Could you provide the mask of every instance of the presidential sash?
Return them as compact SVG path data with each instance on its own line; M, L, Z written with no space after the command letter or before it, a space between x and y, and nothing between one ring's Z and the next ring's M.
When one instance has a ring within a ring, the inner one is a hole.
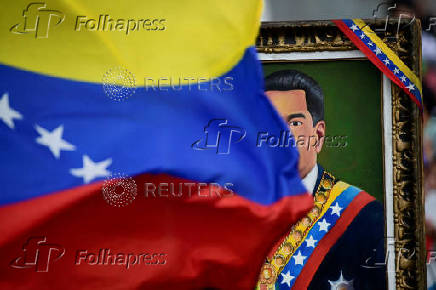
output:
M288 234L268 257L262 268L256 289L266 290L279 289L307 289L319 266L330 249L342 235L353 220L364 206L375 199L372 196L358 188L338 180L331 174L324 171L314 197L314 207L308 214L293 226Z

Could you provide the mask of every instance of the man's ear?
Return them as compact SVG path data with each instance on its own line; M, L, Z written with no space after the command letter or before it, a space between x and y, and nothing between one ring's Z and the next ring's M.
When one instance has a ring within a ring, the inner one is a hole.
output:
M314 133L317 137L317 143L314 147L315 151L319 154L321 152L324 142L325 133L326 127L325 121L321 120L322 121L318 121L314 128Z

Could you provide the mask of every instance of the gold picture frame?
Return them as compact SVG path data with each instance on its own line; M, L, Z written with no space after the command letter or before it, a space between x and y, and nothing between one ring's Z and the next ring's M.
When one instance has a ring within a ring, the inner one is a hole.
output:
M393 239L386 244L387 252L394 255L390 257L392 271L387 273L388 289L426 289L426 250L424 240L424 213L422 141L422 117L419 109L406 93L385 77L386 86L381 89L388 89L391 96L384 108L385 122L390 122L389 131L384 131L385 136L391 136L387 140L390 145L388 155L384 151L384 165L385 177L389 176L385 182L385 186L390 194L391 203L385 203L385 215L392 220L392 229ZM318 55L324 52L338 52L337 59L341 59L340 54L344 52L353 53L359 51L354 45L340 30L332 21L300 21L296 22L263 22L256 43L256 49L260 56L261 61L279 61L286 55L310 55L306 59L302 56L288 58L288 61L315 61L314 55ZM421 77L421 26L419 20L411 22L406 20L399 23L394 20L387 21L383 19L368 19L364 21L399 57L420 79ZM354 59L358 59L360 54L356 53Z

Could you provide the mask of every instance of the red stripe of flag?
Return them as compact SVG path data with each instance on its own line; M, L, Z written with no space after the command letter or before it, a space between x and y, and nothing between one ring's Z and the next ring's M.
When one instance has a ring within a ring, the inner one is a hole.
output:
M212 195L209 187L201 186L201 193L189 197L185 186L181 198L164 192L169 197L145 197L143 184L152 182L156 184L173 183L177 189L179 183L194 183L190 181L163 175L141 175L134 178L138 188L138 195L130 205L120 208L115 208L106 203L102 196L101 183L80 187L0 208L1 229L7 231L0 246L0 260L13 262L24 255L23 244L32 237L46 237L47 243L65 249L65 254L57 260L50 263L48 273L35 272L34 268L19 269L10 267L7 262L0 265L0 289L35 289L51 287L58 289L80 288L85 289L196 289L211 287L223 289L253 289L265 258L273 243L313 207L313 197L305 193L284 198L270 206L263 206L235 194L231 195L215 187ZM82 264L77 265L79 249L96 254L104 253L104 249L110 249L111 253L155 253L164 253L165 263L160 265L132 265L127 269L124 265L89 264L79 259Z

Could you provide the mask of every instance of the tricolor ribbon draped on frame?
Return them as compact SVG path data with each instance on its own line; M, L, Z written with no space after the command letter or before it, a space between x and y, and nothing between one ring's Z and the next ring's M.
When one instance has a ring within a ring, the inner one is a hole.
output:
M332 20L342 32L352 41L355 46L367 56L370 61L374 64L392 81L405 91L418 106L422 112L422 88L420 80L404 63L370 28L365 22L360 19L344 19L340 20Z

